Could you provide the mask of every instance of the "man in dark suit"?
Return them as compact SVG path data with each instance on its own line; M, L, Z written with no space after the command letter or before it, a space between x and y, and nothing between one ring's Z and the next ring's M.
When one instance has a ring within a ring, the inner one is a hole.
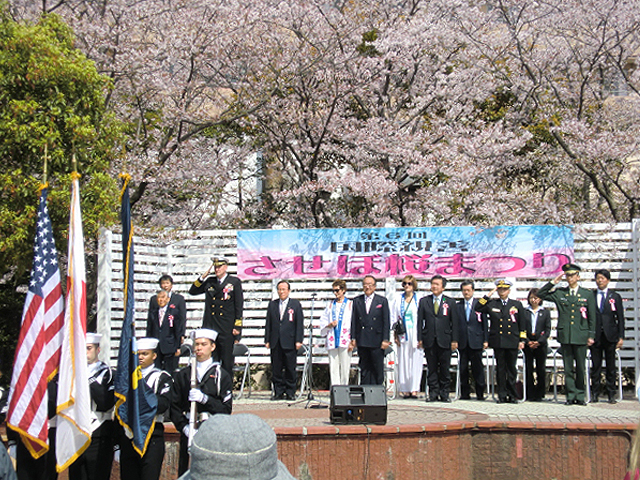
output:
M351 329L352 346L357 349L359 360L359 366L361 374L361 384L366 385L384 385L384 351L389 346L390 330L390 314L388 302L385 297L375 294L377 282L373 276L368 275L363 278L363 294L358 296L354 299Z
M494 351L497 367L498 403L517 403L516 383L517 375L517 357L519 349L523 349L526 338L526 328L524 308L521 302L509 298L511 282L501 278L495 282L496 287L487 295L480 299L476 307L476 311L486 314L490 322L489 335L489 345ZM495 299L490 298L497 290L499 298Z
M555 302L558 311L557 332L557 338L562 347L563 364L565 376L566 398L565 405L586 405L585 398L586 352L588 346L593 345L595 336L596 308L595 297L591 291L579 286L581 268L577 265L569 263L562 266L563 272L539 289L538 295L541 299ZM556 287L564 275L569 286L566 287Z
M183 332L179 320L180 311L176 304L170 303L169 296L165 290L158 290L156 297L156 301L158 308L154 310L149 310L148 315L146 329L146 337L151 338L155 338L159 340L158 353L154 363L157 368L171 373L177 369L180 351L181 340Z
M451 351L458 349L458 335L459 325L457 317L457 308L456 301L443 295L446 284L446 279L440 275L436 275L431 278L431 290L432 294L420 299L418 310L419 347L424 349L428 372L427 381L429 393L425 401L437 401L450 402L449 396Z
M470 399L469 368L470 363L476 387L476 395L478 400L485 400L486 382L484 366L482 359L483 350L488 347L488 322L485 315L474 310L478 300L474 298L474 283L468 279L460 283L460 287L463 297L457 304L457 313L459 324L459 337L458 348L460 356L459 361L461 399Z
M548 347L547 342L551 329L551 321L550 312L541 306L542 300L537 296L538 288L532 288L528 294L528 300L529 306L525 311L527 318L526 326L527 328L527 340L524 351L526 368L526 384L527 400L538 402L543 400L546 392L546 364ZM536 374L534 382L534 370Z
M601 376L603 355L606 362L606 386L609 403L616 403L616 372L615 365L616 349L621 349L624 341L625 325L624 309L621 296L616 292L608 287L611 276L609 270L600 269L595 272L595 280L598 288L594 290L596 305L596 322L594 343L591 347L591 355L593 367L591 373L591 402L598 402L601 389Z
M185 298L180 294L173 291L173 280L171 276L167 274L163 274L158 281L161 290L163 290L167 292L169 299L169 304L173 310L175 308L174 317L174 324L178 325L180 336L180 342L177 346L178 350L185 336L186 322L186 305ZM148 314L157 319L157 312L159 308L156 293L149 300Z
M220 361L223 367L233 379L233 368L234 364L233 345L239 341L242 328L243 306L243 290L241 281L237 277L227 274L228 260L223 257L215 257L211 266L207 272L194 282L188 293L194 295L205 293L205 307L202 327L218 332L216 356ZM211 268L215 268L215 276L209 276Z
M287 399L291 400L295 398L296 383L296 358L297 352L302 346L304 332L303 313L301 305L298 300L290 298L290 284L285 280L278 282L277 289L279 299L270 301L267 311L265 330L265 346L271 350L271 357L273 392L272 400Z

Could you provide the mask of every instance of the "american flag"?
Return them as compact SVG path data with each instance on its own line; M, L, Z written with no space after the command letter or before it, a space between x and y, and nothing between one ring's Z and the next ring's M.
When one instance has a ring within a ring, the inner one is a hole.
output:
M42 190L38 209L33 264L28 291L24 307L20 333L16 350L12 377L7 420L8 426L20 434L23 442L34 458L39 458L48 451L48 406L47 383L57 372L59 364L62 340L62 329L64 322L64 300L61 286L57 255L47 205L47 191L46 186Z

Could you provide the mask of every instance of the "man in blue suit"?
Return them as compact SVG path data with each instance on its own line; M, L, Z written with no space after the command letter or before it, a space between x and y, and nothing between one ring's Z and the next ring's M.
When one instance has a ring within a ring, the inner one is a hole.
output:
M271 350L271 357L273 392L272 400L279 400L284 399L293 400L295 396L296 384L296 359L297 351L301 348L304 334L303 311L299 301L290 297L290 284L284 280L279 282L277 286L278 300L273 300L268 304L265 329L265 346Z
M459 325L457 317L457 306L455 300L443 294L446 283L446 279L440 275L434 275L431 280L431 290L432 294L422 298L419 303L418 312L418 325L420 337L419 347L424 349L428 372L427 381L429 392L426 402L431 402L435 401L450 402L449 394L451 353L458 348L458 335Z
M608 396L608 402L612 404L616 403L616 372L615 365L616 349L621 349L624 341L625 327L624 307L620 294L609 287L611 275L608 269L600 269L595 272L595 280L598 288L594 290L596 305L596 319L594 344L590 347L593 366L591 373L591 402L598 402L601 389L602 359L606 360L606 388Z
M356 297L353 302L353 312L351 330L352 345L358 352L362 385L384 385L384 351L389 346L390 330L390 317L388 301L385 297L375 294L377 282L374 276L368 275L363 278L363 294Z
M482 358L483 350L488 348L488 321L485 314L474 311L478 301L474 296L474 281L466 280L461 283L460 287L463 297L457 304L457 311L459 323L459 337L458 348L460 355L459 362L461 389L461 399L470 400L469 367L469 362L475 382L477 399L481 401L485 399L486 383L484 366Z

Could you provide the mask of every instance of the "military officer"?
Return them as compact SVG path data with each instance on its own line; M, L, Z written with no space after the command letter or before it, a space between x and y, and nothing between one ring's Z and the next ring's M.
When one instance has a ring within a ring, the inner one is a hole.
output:
M191 401L196 403L198 416L195 428L211 415L220 413L231 414L232 408L232 380L230 375L222 368L220 363L213 360L213 353L216 347L217 332L210 329L196 329L194 347L196 359L196 372L197 384L196 388L191 388L191 365L180 370L174 374L174 384L175 392L174 399L171 409L171 420L181 435L180 443L179 476L189 469L188 441L190 430L190 420L187 415L190 411Z
M243 290L241 281L236 277L227 274L228 260L223 257L215 257L211 267L200 277L194 282L189 291L191 295L205 294L205 307L202 328L211 329L218 333L216 344L216 356L220 361L223 367L232 378L234 361L233 354L233 346L240 338L242 327L243 305ZM211 268L215 268L215 275L209 276Z
M113 410L115 402L113 377L112 372L108 365L98 359L100 348L100 342L102 335L89 332L86 335L86 349L91 400L91 425L92 433L90 445L78 459L69 466L69 478L80 480L89 479L106 480L110 478L113 459L113 437L114 433Z
M596 306L594 294L589 290L579 286L581 267L570 262L562 267L563 272L542 287L538 292L538 297L544 300L553 301L558 309L557 336L558 340L561 344L565 376L566 398L565 404L585 405L585 369L586 348L594 343L596 318ZM568 283L568 287L556 287L564 276Z
M495 287L490 293L479 300L475 307L475 311L487 315L490 323L489 332L489 346L493 348L497 366L498 403L517 403L516 383L517 375L517 362L518 350L523 349L527 337L526 330L526 318L524 308L521 302L509 298L510 289L513 284L509 280L500 279L495 282ZM495 299L490 298L496 291L499 298Z
M135 450L131 441L123 435L121 439L120 476L121 480L158 480L162 470L162 465L165 453L164 430L163 423L170 410L173 395L173 382L169 373L159 369L154 365L157 355L158 339L152 338L142 338L137 342L138 358L142 376L149 388L156 394L157 402L157 408L153 433L150 438L143 457Z

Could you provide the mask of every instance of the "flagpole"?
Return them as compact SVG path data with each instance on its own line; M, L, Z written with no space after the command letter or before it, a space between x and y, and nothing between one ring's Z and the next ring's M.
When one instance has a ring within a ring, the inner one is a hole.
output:
M45 185L47 184L47 178L48 158L48 144L45 144L44 149L44 160L43 179L42 184Z

